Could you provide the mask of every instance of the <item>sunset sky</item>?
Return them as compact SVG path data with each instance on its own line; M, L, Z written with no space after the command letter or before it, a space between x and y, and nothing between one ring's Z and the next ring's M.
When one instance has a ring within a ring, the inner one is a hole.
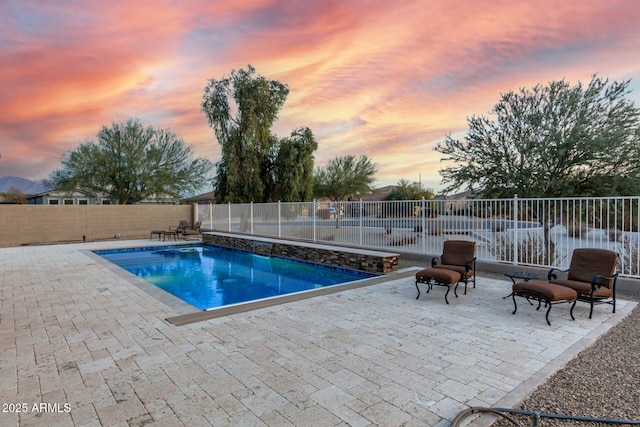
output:
M287 84L291 92L273 131L280 137L288 136L294 127L309 126L317 139L316 166L324 166L332 157L367 154L378 165L377 186L393 184L402 178L439 190L442 155L433 149L449 133L463 137L469 115L487 115L502 93L565 78L572 83L588 82L593 74L619 81L631 79L632 99L640 105L640 0L576 1L404 0L388 1L360 0L327 1L251 0L101 0L1 0L0 11L0 176L17 176L33 180L45 178L60 165L61 155L86 140L94 140L101 126L137 117L146 125L171 129L195 148L196 154L217 163L221 149L199 106L209 78L219 79L251 63L261 75Z

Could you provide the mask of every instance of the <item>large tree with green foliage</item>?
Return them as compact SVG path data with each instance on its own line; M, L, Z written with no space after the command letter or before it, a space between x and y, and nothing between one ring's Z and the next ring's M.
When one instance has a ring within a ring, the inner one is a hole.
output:
M377 164L372 162L365 154L357 158L352 155L331 159L325 168L316 168L314 180L314 193L316 197L327 197L334 201L345 200L348 196L356 197L360 195L369 194L373 191L372 187L377 169Z
M640 194L640 142L639 109L626 97L629 93L629 81L610 83L594 75L589 84L572 86L564 80L504 94L492 110L493 119L483 116L473 116L468 119L469 131L462 141L449 136L434 149L447 156L443 160L451 164L440 171L448 193L464 188L484 198L521 196L527 197L606 196Z
M294 201L307 200L311 197L313 174L313 158L317 145L310 128L301 128L294 130L289 138L279 139L271 132L271 128L285 102L290 89L281 83L256 74L255 70L250 64L247 69L233 70L230 75L221 79L210 79L205 89L201 106L222 148L222 157L217 166L215 188L217 200L221 202L245 202Z
M204 158L194 158L193 149L168 129L156 129L151 126L145 128L138 119L131 119L124 123L113 123L111 127L103 126L97 136L97 142L88 141L63 155L61 169L55 171L50 175L47 186L64 191L82 190L107 194L120 204L135 203L152 196L170 194L178 196L191 195L210 183L209 173L212 167L210 161Z

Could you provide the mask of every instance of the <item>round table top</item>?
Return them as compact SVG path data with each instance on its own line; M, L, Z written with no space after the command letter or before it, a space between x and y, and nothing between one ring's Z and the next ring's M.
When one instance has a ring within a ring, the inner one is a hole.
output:
M504 273L505 276L512 278L518 279L531 280L540 279L540 276L534 273L531 273L523 271L509 271Z

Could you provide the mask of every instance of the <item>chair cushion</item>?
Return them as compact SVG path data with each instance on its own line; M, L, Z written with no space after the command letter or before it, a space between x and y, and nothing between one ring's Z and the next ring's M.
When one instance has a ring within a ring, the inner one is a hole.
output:
M618 254L611 250L592 248L580 248L574 250L573 253L568 275L567 280L579 282L586 282L590 283L596 275L600 275L610 277L614 274L616 267ZM607 288L611 287L612 280L601 280L601 284ZM591 291L590 285L588 292L589 294Z
M457 240L444 241L443 252L441 260L442 264L447 265L452 265L463 266L475 257L475 242L471 241Z
M471 269L467 272L465 267L463 266L455 265L441 264L436 266L438 267L436 268L451 270L459 273L463 277L472 277L473 275L473 269Z
M452 284L457 283L461 279L461 275L457 272L450 270L438 268L427 268L416 273L416 280L435 279L448 284Z
M592 290L591 283L589 282L555 279L550 281L550 283L556 284L567 287L573 289L577 292L584 295L590 295ZM605 286L600 287L602 288L593 293L594 297L601 298L607 298L612 297L613 293L611 289Z
M560 301L577 299L577 292L571 288L552 283L533 280L535 281L519 282L513 285L513 292L522 291L531 291L536 292L545 296L551 301Z

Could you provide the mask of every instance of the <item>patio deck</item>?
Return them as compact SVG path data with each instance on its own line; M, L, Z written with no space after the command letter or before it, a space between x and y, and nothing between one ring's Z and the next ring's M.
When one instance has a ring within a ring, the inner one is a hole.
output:
M417 300L412 269L401 270L382 283L176 327L164 319L185 313L170 307L83 253L87 250L158 244L142 240L9 248L0 250L0 425L148 426L203 425L329 426L404 425L448 426L457 414L469 406L513 406L563 364L631 311L636 303L619 299L617 313L612 315L610 306L597 306L590 321L588 305L579 303L574 310L576 321L570 321L566 305L553 307L548 327L541 312L519 300L517 315L512 315L513 301L501 297L509 293L511 282L479 277L477 288L444 304L444 289L437 288ZM489 418L484 418L473 425L489 424Z

